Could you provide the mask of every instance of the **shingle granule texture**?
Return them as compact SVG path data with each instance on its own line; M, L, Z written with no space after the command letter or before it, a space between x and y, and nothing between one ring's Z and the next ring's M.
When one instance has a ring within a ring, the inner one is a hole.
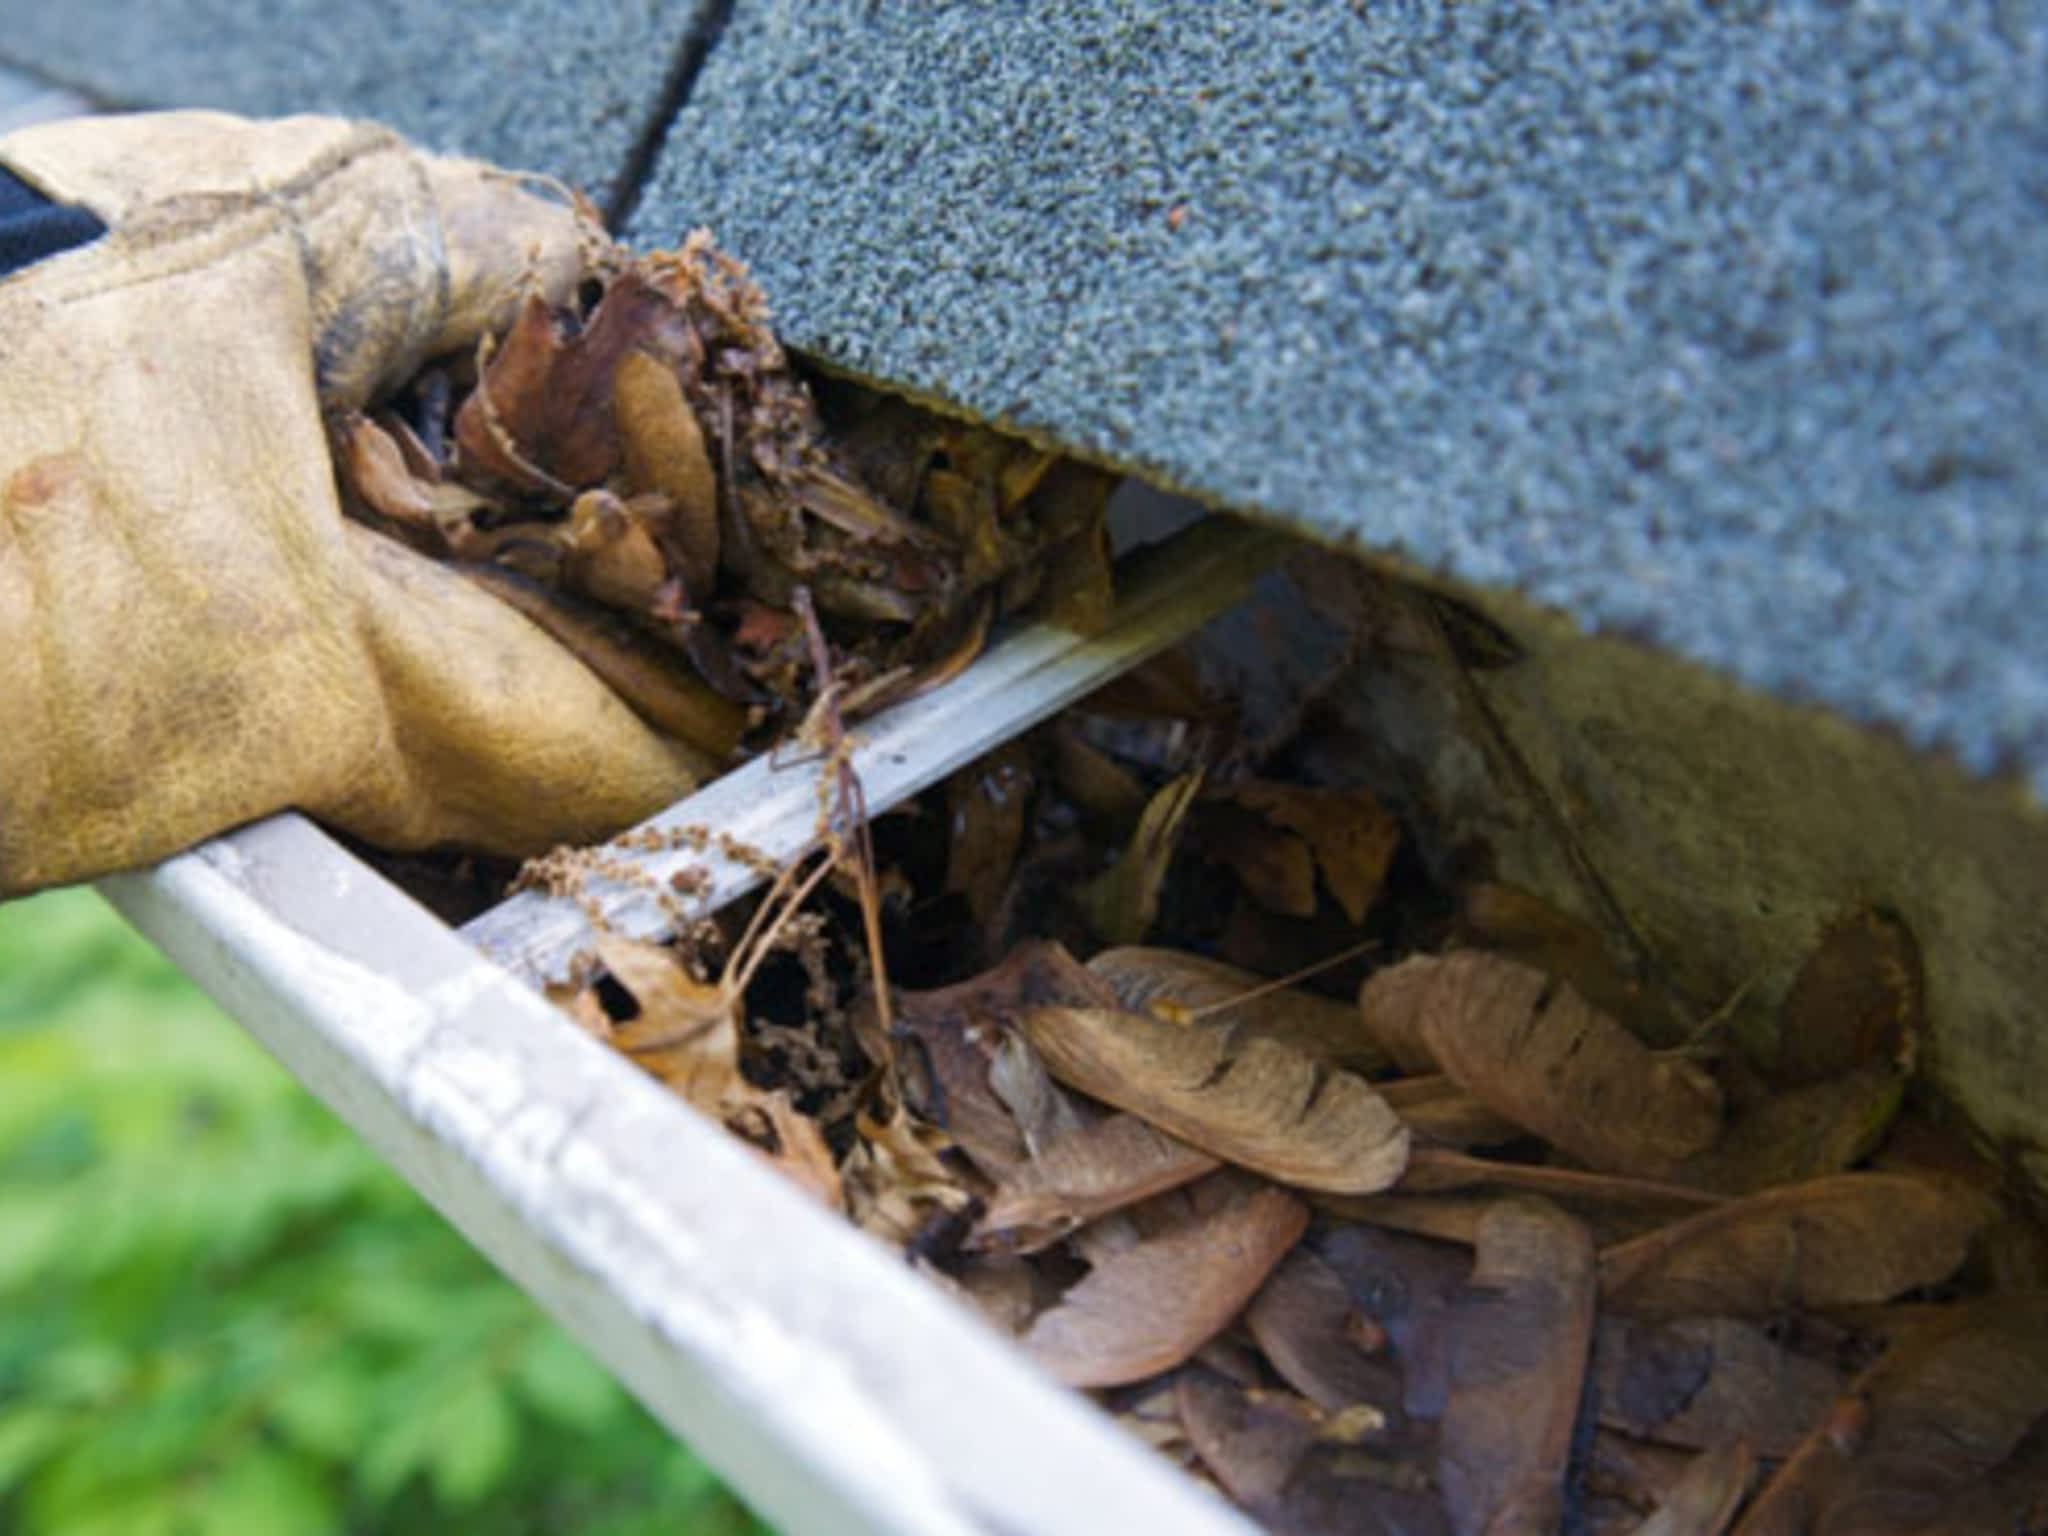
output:
M424 144L560 175L602 196L662 99L663 83L700 5L680 0L270 0L0 0L0 58L123 105L208 106L254 115L323 111L381 119Z
M1581 0L1581 4L1063 1L1045 5L742 0L668 141L633 233L655 242L704 223L756 268L792 341L826 359L1002 417L1211 496L1474 583L1506 587L1790 697L1820 701L1983 769L2014 768L2048 786L2048 16L2039 4L1982 0Z

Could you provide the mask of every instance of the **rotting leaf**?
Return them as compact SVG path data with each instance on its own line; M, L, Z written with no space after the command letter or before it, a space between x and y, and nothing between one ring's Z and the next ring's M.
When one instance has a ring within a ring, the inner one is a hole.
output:
M1378 1329L1367 1330L1342 1277L1311 1250L1298 1246L1276 1269L1247 1310L1246 1322L1258 1346L1283 1381L1327 1412L1336 1413L1358 1403L1370 1404L1386 1414L1398 1414L1402 1398L1401 1376L1383 1351L1363 1347Z
M1404 1411L1414 1419L1440 1419L1448 1396L1454 1302L1464 1290L1472 1269L1471 1254L1442 1242L1364 1225L1349 1225L1325 1233L1313 1244L1315 1253L1340 1277L1362 1319L1382 1331L1402 1378Z
M1591 1382L1600 1423L1640 1439L1704 1451L1740 1439L1766 1458L1784 1459L1825 1415L1842 1388L1843 1376L1831 1363L1795 1353L1773 1340L1762 1327L1733 1318L1690 1318L1655 1324L1613 1315L1600 1319L1593 1348Z
M1038 1007L1022 1010L1015 1019L1057 1079L1131 1113L1214 1155L1288 1184L1330 1192L1363 1194L1390 1187L1405 1166L1409 1133L1362 1077L1321 1067L1305 1054L1267 1039L1236 1040L1228 1029L1177 1026L1146 1014L1111 1008Z
M1313 853L1326 883L1350 923L1361 924L1378 895L1399 841L1399 826L1369 791L1322 789L1255 780L1235 787L1230 798L1278 826L1299 835Z
M1130 840L1109 869L1082 890L1082 904L1096 933L1109 944L1137 944L1147 935L1157 915L1161 885L1179 845L1182 826L1200 788L1202 773L1197 770L1179 776L1160 789L1149 801Z
M1211 1205L1175 1227L1106 1259L1035 1320L1021 1342L1027 1354L1068 1385L1102 1387L1137 1381L1183 1362L1234 1318L1308 1226L1308 1209L1299 1199L1278 1188L1231 1183Z
M1007 1175L988 1199L988 1208L977 1229L975 1244L986 1248L1028 1253L1051 1243L1083 1223L1201 1178L1216 1169L1219 1161L1130 1114L1114 1112L1055 1141Z
M1603 1427L1590 1436L1591 1444L1582 1471L1583 1492L1593 1497L1623 1501L1641 1516L1652 1511L1667 1499L1696 1458L1696 1453L1636 1439Z
M1860 1172L1830 1176L1736 1200L1604 1251L1600 1261L1604 1302L1629 1315L1654 1318L1712 1315L1759 1318L1787 1309L1817 1309L1885 1302L1905 1292L1945 1280L1961 1264L1973 1236L1992 1215L1988 1203L1963 1190L1905 1176Z
M1774 1079L1785 1086L1819 1083L1874 1061L1897 1061L1924 1029L1924 981L1920 951L1911 931L1897 916L1867 908L1831 924L1795 979L1780 1010Z
M1291 1394L1249 1391L1197 1365L1179 1372L1175 1379L1180 1419L1198 1455L1225 1490L1240 1502L1252 1508L1277 1497L1316 1442L1321 1415L1312 1404Z
M1594 1245L1582 1225L1554 1207L1533 1199L1501 1201L1479 1227L1470 1290L1457 1301L1449 1394L1442 1422L1437 1479L1454 1532L1463 1535L1555 1532L1564 1513L1564 1480L1592 1335L1596 1289Z
M1688 1061L1652 1052L1609 1017L1591 1008L1574 990L1534 969L1478 952L1461 952L1446 957L1413 959L1367 980L1360 1006L1374 1034L1397 1060L1412 1059L1417 1047L1487 1106L1597 1171L1657 1176L1712 1144L1721 1129L1721 1099L1713 1080Z
M1286 916L1302 918L1314 915L1318 903L1316 859L1308 844L1301 836L1227 800L1204 805L1196 823L1202 852L1209 859L1227 868L1251 898L1268 910Z
M1651 1517L1638 1526L1634 1536L1721 1536L1733 1519L1746 1494L1755 1469L1755 1456L1750 1447L1738 1441L1709 1450L1696 1457Z
M1196 1015L1210 1027L1232 1027L1245 1036L1271 1039L1334 1066L1367 1073L1384 1069L1387 1059L1366 1033L1355 1007L1296 988L1271 989L1265 979L1236 967L1173 949L1126 946L1101 951L1087 961L1088 969L1111 985L1123 1007L1177 1021Z
M1885 1356L1858 1378L1830 1415L1782 1467L1736 1528L1737 1536L1803 1536L1809 1532L1854 1532L1858 1536L1901 1536L1940 1528L1949 1505L2016 1455L2038 1454L2028 1441L2048 1413L2048 1294L2037 1293L1969 1303ZM2028 1529L2002 1523L1964 1528L1980 1532ZM2039 1500L2039 1484L2015 1493Z
M1034 783L1030 758L1018 744L1009 742L949 778L945 788L949 819L945 889L963 895L975 920L984 927L993 920L1007 888L1023 842Z

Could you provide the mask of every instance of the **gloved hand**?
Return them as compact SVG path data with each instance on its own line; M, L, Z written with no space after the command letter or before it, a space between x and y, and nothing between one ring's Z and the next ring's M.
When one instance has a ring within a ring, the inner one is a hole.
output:
M453 844L516 855L608 834L684 794L711 766L692 750L657 735L553 640L494 596L341 515L322 414L360 406L437 354L468 349L532 282L559 297L600 232L568 207L485 165L422 154L379 127L314 117L255 123L209 113L60 121L0 139L0 163L51 199L87 206L110 227L103 238L0 278L0 896L156 860L220 830L292 806L391 849Z

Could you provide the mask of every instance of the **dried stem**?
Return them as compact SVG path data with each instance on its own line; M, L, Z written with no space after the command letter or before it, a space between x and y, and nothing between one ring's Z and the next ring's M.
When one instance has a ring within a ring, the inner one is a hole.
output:
M879 1038L886 1052L893 1037L893 1014L881 925L881 902L871 830L862 784L850 761L850 753L831 656L807 586L796 586L791 604L804 627L819 695L806 728L822 734L832 790L836 792L836 806L826 807L824 833L835 856L850 865L856 882L875 995Z

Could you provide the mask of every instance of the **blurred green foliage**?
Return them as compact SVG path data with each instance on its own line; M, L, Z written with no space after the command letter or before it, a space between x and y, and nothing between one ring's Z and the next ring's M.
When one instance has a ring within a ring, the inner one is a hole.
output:
M63 892L0 908L0 1530L28 1536L294 1536L340 1532L742 1533L763 1529L588 1358L285 1073L89 892Z

